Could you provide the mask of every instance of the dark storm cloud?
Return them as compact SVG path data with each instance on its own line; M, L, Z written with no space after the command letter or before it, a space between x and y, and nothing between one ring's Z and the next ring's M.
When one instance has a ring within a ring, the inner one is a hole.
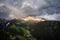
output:
M0 0L0 5L3 4L8 7L7 8L9 11L7 11L6 13L3 12L2 15L0 11L0 15L4 17L4 16L7 16L7 15L4 15L8 13L8 16L9 16L8 18L14 18L14 17L27 17L27 16L34 16L39 18L44 18L48 20L60 20L60 11L59 11L60 10L60 0L27 0L26 2L25 0ZM10 11L11 10L11 11Z

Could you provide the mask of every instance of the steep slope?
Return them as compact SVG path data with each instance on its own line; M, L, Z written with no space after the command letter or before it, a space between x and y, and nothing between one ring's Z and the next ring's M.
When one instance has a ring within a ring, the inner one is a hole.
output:
M15 19L14 20L7 21L8 20L0 19L0 31L1 32L0 35L4 38L7 39L8 38L8 39L12 37L12 39L11 40L14 38L16 40L18 39L21 40L23 35L23 36L24 39L29 39L29 38L31 39L30 36L27 36L27 35L32 35L33 36L33 38L35 37L37 40L57 40L57 39L60 39L59 37L60 36L60 30L59 29L60 29L59 25L60 26L60 22L59 21L43 21L43 22L38 22L38 23L31 23L31 22L26 22L21 20L19 21ZM7 37L5 38L5 35L7 35ZM2 40L4 40L3 38ZM34 38L33 40L35 40ZM24 30L26 30L24 31ZM10 35L12 35L10 36ZM26 37L28 37L26 38ZM18 38L16 39L16 38ZM26 32L27 32L27 33ZM25 33L26 33L26 34ZM38 35L37 35L38 34ZM18 36L19 35L19 36ZM25 36L24 35L25 35ZM1 39L1 38L0 38Z

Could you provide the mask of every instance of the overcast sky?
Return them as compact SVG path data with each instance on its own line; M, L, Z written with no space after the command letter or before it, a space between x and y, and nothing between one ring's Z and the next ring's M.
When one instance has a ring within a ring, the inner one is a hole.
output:
M5 14L7 14L9 12L10 14L7 15L4 15L4 10L3 10L3 13L1 14L1 9L0 9L0 14L1 16L0 17L2 17L3 16L4 19L4 16L8 16L7 18L9 18L10 17L11 18L10 16L12 16L14 18L13 16L15 16L15 17L26 17L30 15L31 15L39 18L44 18L48 20L59 20L60 21L60 11L59 10L60 10L60 0L0 0L0 5L2 4L4 4L4 6L6 6L8 10L11 10L6 12ZM0 6L0 8L2 7ZM8 15L9 15L9 16Z

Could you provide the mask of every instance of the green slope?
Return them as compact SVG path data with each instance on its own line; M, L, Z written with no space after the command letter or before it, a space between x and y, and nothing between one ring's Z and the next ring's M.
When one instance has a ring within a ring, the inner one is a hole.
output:
M58 21L47 21L35 23L33 23L29 22L31 23L22 21L12 20L9 21L5 20L1 20L0 18L0 40L53 40L51 39L55 40L54 39L56 40L60 38L57 36L60 36L60 22Z

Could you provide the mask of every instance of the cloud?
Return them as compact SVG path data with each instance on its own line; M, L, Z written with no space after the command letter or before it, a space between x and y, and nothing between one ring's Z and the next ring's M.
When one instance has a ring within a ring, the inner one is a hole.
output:
M1 16L0 17L7 18L7 19L12 19L16 17L18 18L20 18L20 17L27 17L27 16L31 16L31 15L35 17L35 16L40 18L41 17L47 19L47 20L60 20L60 11L59 11L60 10L59 5L60 3L59 3L59 0L29 0L29 1L25 1L25 0L0 0L0 8L2 4L7 7L6 8L8 8L6 9L7 10L6 13L4 14L5 10L3 12L2 14L0 13ZM28 3L27 5L26 2ZM25 3L24 5L23 3ZM23 6L23 9L22 6ZM1 9L3 10L2 8ZM8 10L7 9L8 9ZM1 10L0 10L1 11ZM3 14L4 14L4 15ZM6 16L6 17L5 17Z
M55 14L51 15L45 14L46 15L36 16L38 18L45 18L47 20L53 20L60 21L60 14Z

